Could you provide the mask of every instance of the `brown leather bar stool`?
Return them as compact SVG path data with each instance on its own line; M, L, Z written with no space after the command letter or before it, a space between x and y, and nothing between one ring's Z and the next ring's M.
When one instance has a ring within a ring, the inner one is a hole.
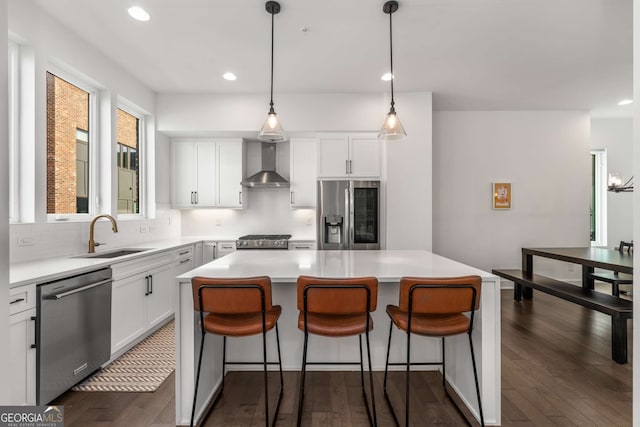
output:
M298 322L298 328L304 332L304 344L298 408L297 426L301 426L305 379L307 365L327 365L360 364L361 386L367 412L371 425L377 425L373 383L371 368L371 356L369 338L369 331L373 329L373 321L369 313L376 310L378 282L375 277L367 277L335 279L300 276L297 281L297 306L300 311ZM308 334L313 334L328 337L345 337L358 335L359 340L360 362L307 362ZM362 346L362 334L366 335L367 353L369 369L370 395L372 406L370 410L365 390L364 372Z
M192 287L194 303L194 310L200 312L200 323L202 332L191 418L191 426L193 426L194 420L199 379L201 369L205 335L209 333L223 336L222 382L220 391L213 405L222 394L224 387L225 368L227 364L251 364L262 363L264 372L265 416L265 425L269 427L269 399L267 373L267 364L278 364L280 371L280 391L272 425L275 423L283 393L283 377L277 321L281 313L281 306L272 304L271 279L262 275L261 277L219 279L215 278L199 277L192 278ZM226 338L248 336L262 334L263 348L263 362L235 362L226 360ZM278 362L267 362L266 334L275 327L278 355Z
M484 420L472 338L473 323L475 310L479 308L480 301L481 279L478 275L448 278L431 278L403 277L400 282L399 306L388 305L386 310L391 320L390 325L384 380L384 394L397 426L399 422L387 393L387 382L388 366L395 365L406 366L405 412L405 425L409 426L410 367L417 365L442 365L443 388L450 399L446 386L445 363L445 337L466 333L469 340L481 425L484 426ZM442 338L442 362L410 362L411 334ZM406 362L396 363L389 363L389 355L393 325L407 333ZM463 313L470 312L469 318Z

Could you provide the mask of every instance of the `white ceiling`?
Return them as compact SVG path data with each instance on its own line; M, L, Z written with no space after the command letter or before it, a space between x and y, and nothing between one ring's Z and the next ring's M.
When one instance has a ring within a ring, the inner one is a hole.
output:
M395 90L400 91L433 91L435 110L579 109L594 110L596 114L630 115L633 107L615 107L618 100L632 96L632 0L400 0L399 10L393 15ZM260 0L35 0L39 5L157 92L269 92L270 17ZM281 0L282 11L275 18L275 100L279 92L385 92L390 85L379 78L389 67L388 16L382 12L383 1L361 0ZM134 4L145 7L152 19L145 23L132 20L125 10ZM239 78L234 82L224 81L221 75L232 70Z

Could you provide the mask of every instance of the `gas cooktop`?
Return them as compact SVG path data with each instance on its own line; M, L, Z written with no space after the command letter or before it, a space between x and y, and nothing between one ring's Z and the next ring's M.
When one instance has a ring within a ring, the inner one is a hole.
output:
M288 241L291 237L291 235L288 234L284 235L247 235L239 237L236 243L236 249L288 249Z

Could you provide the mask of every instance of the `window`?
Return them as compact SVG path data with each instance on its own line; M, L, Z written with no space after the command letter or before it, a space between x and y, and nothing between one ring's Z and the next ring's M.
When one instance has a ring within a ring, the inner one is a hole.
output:
M9 216L10 222L16 222L20 220L18 196L19 150L19 50L19 46L10 41L8 47L8 124L9 146Z
M48 214L62 215L79 214L89 214L92 210L90 202L93 196L92 169L93 131L92 121L95 90L80 87L47 71L46 78L47 112L47 198L46 205Z
M607 221L607 170L606 166L607 162L606 150L602 149L591 150L591 190L590 213L590 238L592 246L607 246L607 231L606 227Z
M117 208L118 214L137 214L141 213L140 204L141 171L139 159L141 137L142 131L142 120L134 115L118 107L117 114L117 148L118 194Z

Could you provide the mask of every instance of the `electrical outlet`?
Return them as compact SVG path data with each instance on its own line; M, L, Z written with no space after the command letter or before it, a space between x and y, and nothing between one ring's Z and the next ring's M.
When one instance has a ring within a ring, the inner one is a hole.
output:
M18 246L33 246L35 243L35 238L32 236L19 236L18 239Z
M568 271L570 272L574 272L575 270L575 265L571 263L569 263L568 267Z
M146 224L142 224L139 229L140 233L146 233L148 230L148 228Z
M310 226L311 224L312 226L312 218L311 216L307 216L306 221L306 225Z
M216 219L216 223L215 221L216 226L222 226L222 220L220 218Z

